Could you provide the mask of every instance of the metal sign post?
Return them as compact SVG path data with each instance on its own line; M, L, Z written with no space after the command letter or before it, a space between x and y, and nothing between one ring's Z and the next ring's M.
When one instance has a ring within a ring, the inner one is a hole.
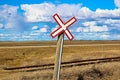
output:
M54 72L53 76L53 80L59 80L60 72L60 67L62 59L62 54L64 41L64 33L63 33L59 35L58 38L56 51L56 55L55 58L56 56L55 63Z

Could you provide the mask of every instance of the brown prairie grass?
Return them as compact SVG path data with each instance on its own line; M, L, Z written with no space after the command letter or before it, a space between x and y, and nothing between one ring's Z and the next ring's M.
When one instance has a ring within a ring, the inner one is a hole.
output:
M55 56L55 52L56 48L54 47L45 47L47 48L41 47L35 47L35 46L44 45L55 45L56 43L56 41L53 41L49 42L0 42L0 47L15 46L21 46L21 48L0 48L0 68L5 67L25 66L28 65L45 64L54 63ZM116 44L120 44L120 41L72 41L74 42L65 41L65 45L69 45L70 44L75 45L94 44L114 44L112 45L105 45L87 46L74 46L64 47L63 52L62 62L75 61L89 59L103 58L110 57L120 57L120 45L113 45ZM61 80L118 80L120 79L119 74L120 76L120 63L118 62L113 62L109 63L103 63L92 65L81 66L68 68L62 68L61 73ZM49 70L30 72L12 71L8 71L0 70L0 80L52 80L53 70ZM34 46L34 47L23 48L22 46Z
M61 69L60 80L119 80L120 78L120 63L118 62L113 62L115 63L111 62L113 63L104 63L89 65L83 66L79 66L75 67L75 66L67 68L63 68ZM53 72L53 70L47 70L41 71L37 70L39 71L23 72L19 72L21 71L15 72L6 72L10 75L6 75L6 78L5 76L0 78L2 79L0 80L52 80Z

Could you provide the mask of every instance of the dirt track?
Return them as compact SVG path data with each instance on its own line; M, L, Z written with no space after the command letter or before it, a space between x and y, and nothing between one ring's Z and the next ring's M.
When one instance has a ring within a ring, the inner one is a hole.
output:
M69 47L73 46L71 47L78 46L78 47L85 46L105 46L118 45L119 47L120 44L85 44L83 45L64 45L64 47ZM1 47L0 45L0 48L26 48L39 47L37 48L42 47L56 47L56 45L47 45L45 46L9 46Z

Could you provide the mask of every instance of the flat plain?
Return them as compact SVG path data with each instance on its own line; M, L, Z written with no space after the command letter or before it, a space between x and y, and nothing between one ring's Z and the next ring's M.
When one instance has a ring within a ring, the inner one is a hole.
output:
M3 68L8 67L16 67L29 66L36 65L53 64L55 60L55 56L56 48L57 41L32 41L30 42L0 42L0 80L52 80L53 73L53 69L39 70L40 69L34 70L33 71L31 67L31 70L27 71L19 69L20 70L3 70ZM65 41L64 43L62 59L62 62L83 61L82 60L98 59L103 58L105 58L120 57L120 42L119 40L117 41L71 41ZM112 62L98 63L85 65L66 67L61 69L61 73L60 80L120 80L120 61L114 61L116 62Z

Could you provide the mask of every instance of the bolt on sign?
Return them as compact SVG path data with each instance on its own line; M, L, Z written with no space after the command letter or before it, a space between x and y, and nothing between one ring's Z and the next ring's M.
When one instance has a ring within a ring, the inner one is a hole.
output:
M62 59L62 54L64 39L64 32L70 41L71 41L75 38L73 36L68 29L71 25L75 23L77 20L75 17L72 17L71 19L64 23L61 19L57 13L53 15L54 20L58 23L59 27L51 33L52 38L56 38L54 37L58 36L58 38L56 50L55 65L54 69L53 80L59 80L60 76L60 67Z

